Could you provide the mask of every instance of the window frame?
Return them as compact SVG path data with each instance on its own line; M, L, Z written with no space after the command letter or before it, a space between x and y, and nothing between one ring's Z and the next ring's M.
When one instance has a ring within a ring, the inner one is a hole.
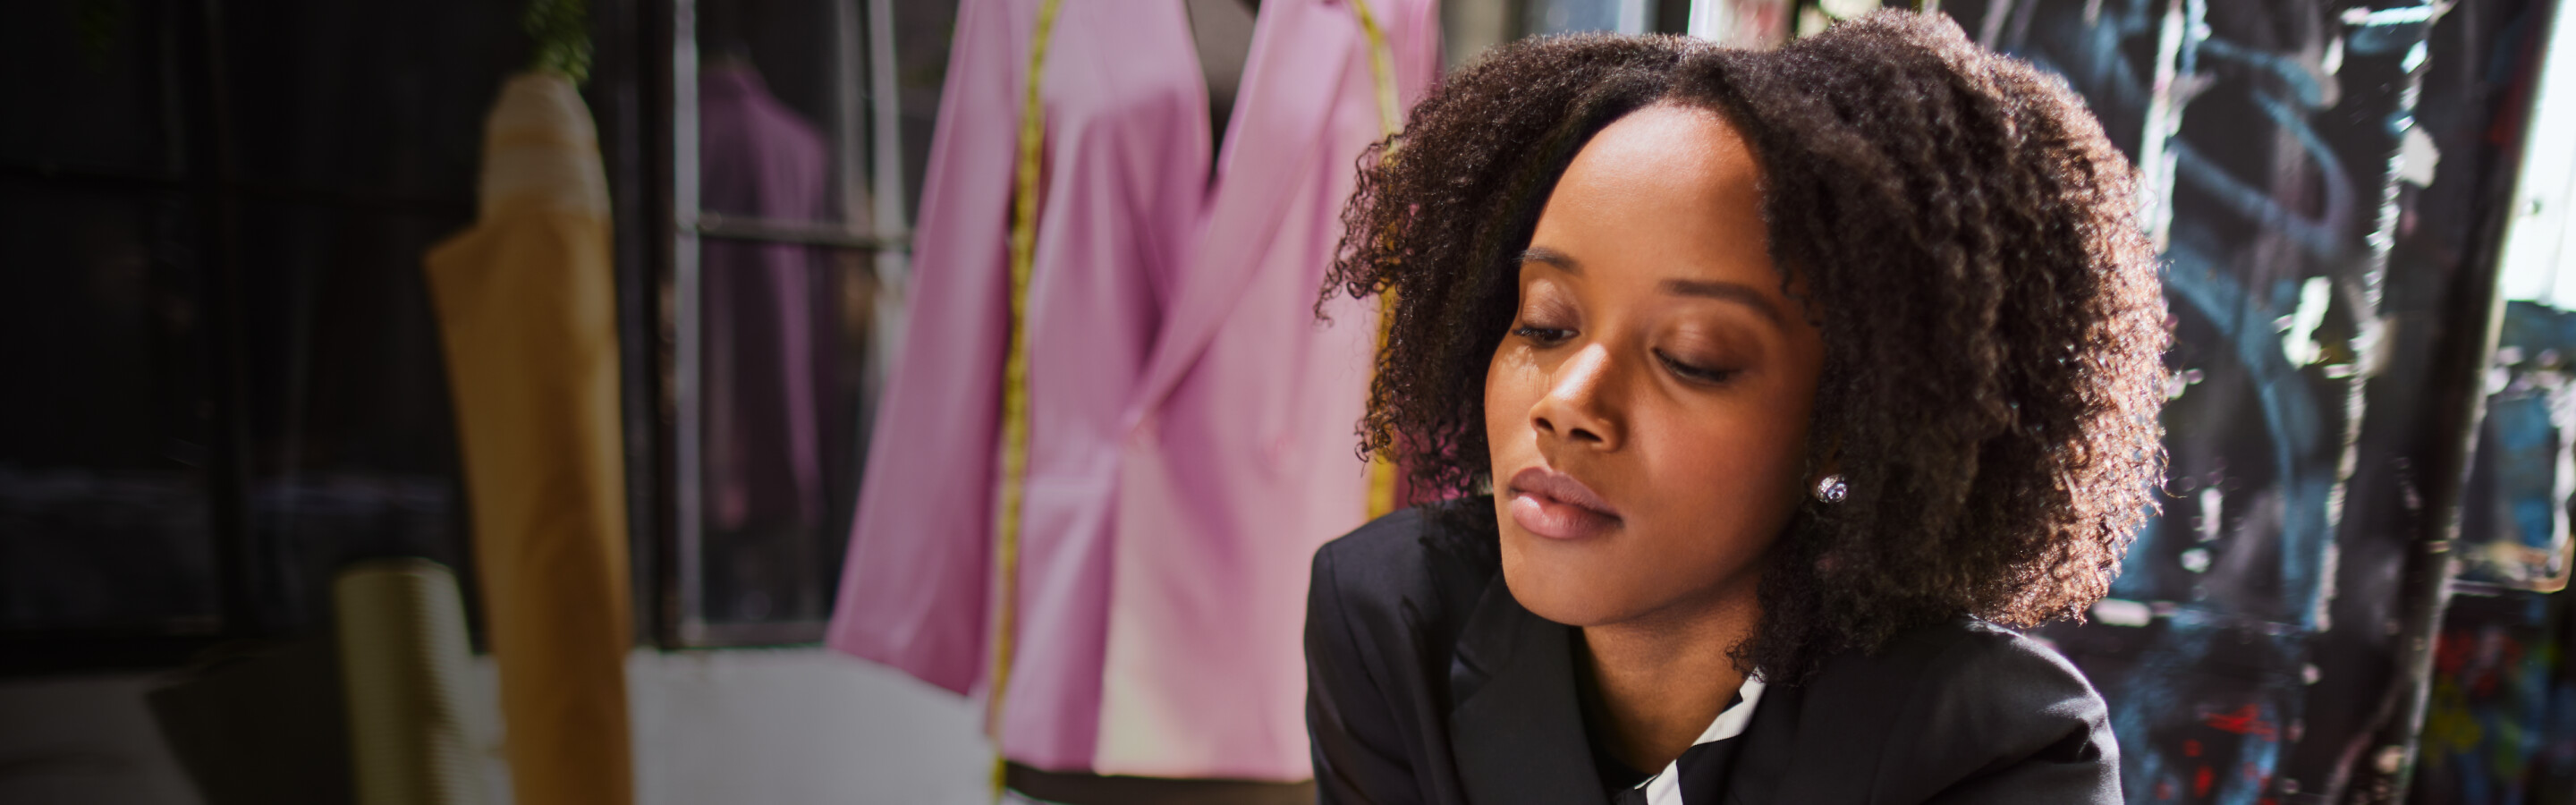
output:
M661 373L669 461L661 465L668 501L659 508L668 523L657 536L664 571L656 575L658 622L654 629L664 649L687 649L815 643L821 640L829 619L723 623L705 617L706 517L703 439L706 427L703 363L704 331L702 246L709 241L802 245L862 253L877 285L900 299L908 267L908 238L899 92L896 84L893 0L831 0L834 74L866 81L837 81L833 119L826 128L835 154L865 156L835 160L836 183L845 188L867 188L868 208L844 210L841 222L784 221L706 212L700 203L697 1L663 0L668 33L658 50L668 59L657 78L669 112L658 121L668 143L661 153L667 192L658 216L663 224L660 294L665 316L659 344L668 346Z

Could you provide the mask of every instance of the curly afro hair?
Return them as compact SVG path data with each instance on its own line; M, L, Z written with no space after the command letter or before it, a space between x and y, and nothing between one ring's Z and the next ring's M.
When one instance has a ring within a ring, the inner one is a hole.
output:
M1808 448L1810 466L1836 466L1851 490L1841 503L1804 502L1770 555L1760 586L1763 624L1736 652L1738 665L1784 683L1800 682L1830 652L1874 649L1899 629L1965 614L2017 628L2075 616L2105 592L2162 476L2164 310L2154 253L2136 223L2131 170L2078 98L2057 78L1973 45L1947 17L1886 10L1769 52L1729 50L1684 37L1581 35L1531 40L1500 48L1450 78L1414 109L1405 129L1367 154L1324 295L1386 295L1387 324L1360 447L1406 466L1417 499L1464 498L1433 510L1480 538L1449 547L1492 559L1495 528L1483 410L1485 369L1515 316L1517 263L1555 181L1588 138L1622 115L1654 103L1711 108L1741 131L1763 166L1764 217L1785 288L1794 273L1827 348Z

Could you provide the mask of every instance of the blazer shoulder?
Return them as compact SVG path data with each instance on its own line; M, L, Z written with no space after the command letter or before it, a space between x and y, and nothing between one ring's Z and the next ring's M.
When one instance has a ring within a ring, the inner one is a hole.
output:
M1317 552L1316 565L1319 575L1347 566L1355 570L1394 565L1418 565L1422 563L1420 540L1424 517L1419 507L1403 509L1374 519L1346 534L1326 542Z
M1917 644L1913 648L1928 660L1921 666L1928 689L1939 692L1937 699L1968 705L2004 707L2020 711L2054 712L2086 709L2102 710L2100 697L2081 670L2046 642L1976 618L1963 617L1901 634L1896 640Z
M1386 627L1407 626L1442 631L1447 622L1464 617L1497 570L1452 547L1462 538L1421 506L1387 514L1325 544L1315 555L1310 595L1357 626L1382 634Z
M1944 793L1942 800L1989 802L2116 802L2118 787L2118 752L2105 703L2081 671L2045 641L1975 619L1963 618L1900 635L1901 651L1920 657L1920 682L1908 707L1914 740L1895 748L1909 755L1917 773L1905 776L1916 794Z

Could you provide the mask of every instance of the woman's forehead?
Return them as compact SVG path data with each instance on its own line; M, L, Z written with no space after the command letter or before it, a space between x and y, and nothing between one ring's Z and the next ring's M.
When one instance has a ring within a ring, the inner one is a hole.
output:
M1595 171L1614 166L1681 168L1686 167L1758 174L1749 147L1735 125L1713 109L1674 102L1661 102L1644 106L1611 122L1592 138L1578 154L1568 173L1585 166Z
M1557 184L1539 220L1532 244L1599 270L1646 269L1654 282L1677 278L1763 281L1777 276L1769 258L1761 207L1759 165L1732 126L1714 111L1660 103L1629 114L1606 127L1579 152Z

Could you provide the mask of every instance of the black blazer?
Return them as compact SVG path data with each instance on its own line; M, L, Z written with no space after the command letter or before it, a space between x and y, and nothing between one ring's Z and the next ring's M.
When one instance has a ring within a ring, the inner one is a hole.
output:
M1509 594L1483 536L1456 533L1414 509L1379 519L1321 548L1314 562L1305 638L1310 686L1307 715L1322 803L1458 805L1605 805L1576 695L1570 628L1532 615ZM1852 652L1830 658L1807 684L1767 689L1743 734L1731 775L1712 790L1682 790L1689 803L1906 803L2119 803L2118 754L2103 702L2079 671L2047 646L1999 627L1964 618L1903 633L1875 654Z

